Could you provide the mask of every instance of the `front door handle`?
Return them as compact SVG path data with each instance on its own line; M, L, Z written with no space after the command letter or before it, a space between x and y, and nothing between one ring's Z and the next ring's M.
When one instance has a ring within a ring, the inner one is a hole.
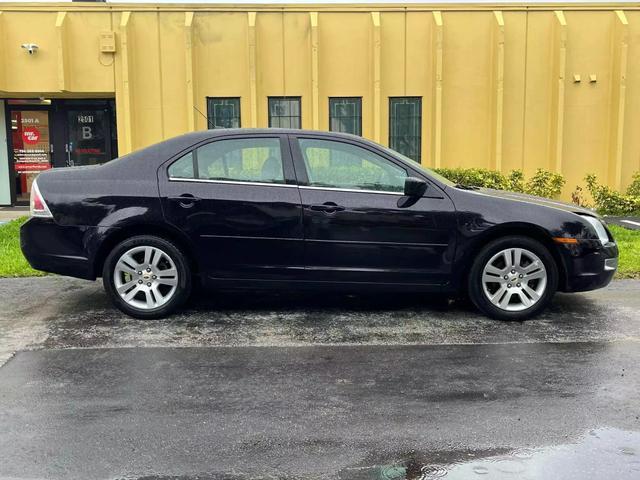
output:
M326 202L322 204L313 204L308 207L313 211L321 211L325 213L331 214L340 211L344 211L345 207L338 205L333 202Z
M193 207L196 203L200 201L201 199L190 194L183 194L179 196L171 196L167 197L169 201L178 202L181 207L185 208L189 208Z

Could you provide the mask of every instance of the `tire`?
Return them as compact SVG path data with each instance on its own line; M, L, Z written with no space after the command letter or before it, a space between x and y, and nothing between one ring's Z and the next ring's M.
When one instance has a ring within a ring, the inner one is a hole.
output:
M105 290L115 306L124 313L132 317L142 319L154 319L166 317L182 305L189 297L191 290L191 272L187 258L175 244L163 238L150 235L140 235L128 239L116 245L106 258L103 269L103 282Z
M534 316L547 307L556 291L558 283L558 267L549 250L541 243L531 238L523 236L507 236L492 241L483 247L474 259L468 278L468 290L470 299L479 310L488 316L500 320L525 320Z

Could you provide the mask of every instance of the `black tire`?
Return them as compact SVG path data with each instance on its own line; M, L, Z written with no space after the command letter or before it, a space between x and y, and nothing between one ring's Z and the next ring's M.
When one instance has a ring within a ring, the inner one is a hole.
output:
M183 304L190 295L192 286L191 279L191 271L188 260L181 250L174 243L161 237L150 235L138 235L130 238L116 245L109 254L104 263L102 276L104 288L114 305L125 314L138 319L156 319L168 316ZM178 277L175 291L165 304L155 308L146 309L136 308L125 301L117 291L114 277L116 265L123 254L136 247L147 246L159 249L173 261Z
M491 318L508 321L517 320L525 320L533 317L546 308L552 299L557 289L559 274L557 264L548 249L538 241L526 236L505 236L492 241L482 248L473 261L468 278L468 290L470 299L479 310ZM531 306L521 311L508 311L493 304L485 293L482 280L483 271L488 262L498 253L508 248L523 248L535 254L543 262L546 272L546 287L538 300Z

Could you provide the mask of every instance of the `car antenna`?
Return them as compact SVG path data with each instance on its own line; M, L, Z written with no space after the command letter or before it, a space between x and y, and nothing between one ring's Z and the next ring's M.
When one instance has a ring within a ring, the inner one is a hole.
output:
M207 120L207 124L209 129L211 129L215 128L214 124L213 126L211 120L194 105L193 107L201 116Z

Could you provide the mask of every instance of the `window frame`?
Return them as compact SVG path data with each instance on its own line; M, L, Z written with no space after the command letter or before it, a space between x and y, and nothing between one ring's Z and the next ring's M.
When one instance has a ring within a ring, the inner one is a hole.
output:
M388 155L383 151L372 147L366 143L362 143L344 138L339 138L331 136L319 135L309 135L301 134L299 135L289 135L296 175L297 175L299 188L306 189L349 192L354 193L377 194L385 195L404 196L403 192L380 190L357 189L338 187L315 186L310 184L303 152L302 151L299 140L303 139L327 141L346 144L361 148L385 160L402 169L407 173L407 177L415 176L423 179L424 175L418 174L406 164Z
M229 96L223 97L218 97L206 96L207 114L207 128L209 129L216 130L232 128L242 128L242 118L241 113L242 101L242 97L238 96L234 97ZM237 115L238 123L238 127L221 127L211 126L211 120L209 105L210 107L210 100L237 100L238 104L238 117Z
M422 146L423 134L422 130L423 124L422 120L423 118L423 96L390 96L388 99L388 105L389 115L388 120L389 132L388 143L389 147L395 151L392 146L393 130L393 119L394 119L392 107L392 102L395 100L419 100L419 106L418 129L419 135L418 150L419 157L417 160L410 157L403 152L397 152L409 158L417 163L422 164Z
M185 149L174 155L169 159L161 164L159 170L162 174L163 180L169 182L203 183L229 185L244 185L278 187L298 187L287 135L273 134L264 133L266 134L245 134L241 135L235 134L218 136L201 141ZM228 140L253 139L264 139L266 138L278 139L280 146L284 178L284 183L272 183L252 181L208 179L198 178L198 169L197 150L202 147L212 143ZM173 163L190 153L192 154L192 160L194 164L194 178L183 178L171 177L169 174L169 169ZM224 131L224 129L217 129L216 132Z
M351 134L362 137L362 119L363 121L362 112L362 96L347 96L343 97L328 97L328 111L329 131L337 133L342 133ZM333 100L358 100L359 104L358 129L358 133L343 132L336 130L331 130L332 118L342 118L340 117L332 117L332 113L331 104Z
M298 129L302 129L302 96L267 96L267 105L268 127L271 128L283 128ZM271 104L272 100L297 100L299 107L299 112L297 117L289 115L289 116L279 116L276 118L299 118L299 127L272 127Z

